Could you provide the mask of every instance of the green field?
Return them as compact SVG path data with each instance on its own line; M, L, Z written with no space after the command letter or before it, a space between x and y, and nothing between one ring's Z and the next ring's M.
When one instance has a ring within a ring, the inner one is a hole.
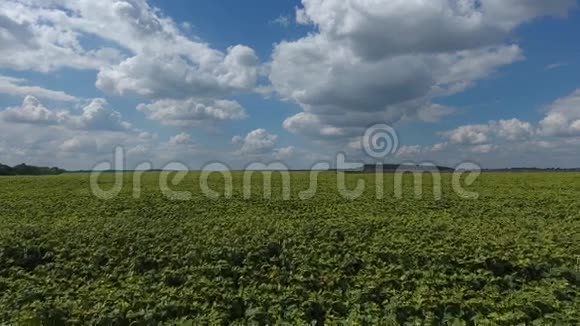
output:
M384 199L375 199L375 175L349 175L349 185L365 178L368 190L359 199L345 200L336 189L336 173L321 173L318 192L311 200L299 200L298 193L308 188L308 173L292 173L291 200L281 200L281 178L274 178L273 199L263 199L258 175L251 200L242 198L242 173L235 174L233 198L209 199L199 191L198 173L192 173L174 188L193 192L190 201L173 201L160 194L157 173L145 173L140 198L134 198L131 174L126 174L122 194L105 201L91 195L88 175L78 174L44 177L0 177L0 324L24 324L31 321L52 324L148 325L181 323L185 325L209 324L367 325L432 324L455 323L459 325L580 324L580 173L484 174L468 189L480 193L479 200L460 199L451 189L451 175L443 175L443 199L435 201L426 184L424 198L415 199L409 175L402 200L393 196L393 175L385 175ZM209 182L214 189L224 188L217 173ZM102 185L111 184L114 175L104 175Z

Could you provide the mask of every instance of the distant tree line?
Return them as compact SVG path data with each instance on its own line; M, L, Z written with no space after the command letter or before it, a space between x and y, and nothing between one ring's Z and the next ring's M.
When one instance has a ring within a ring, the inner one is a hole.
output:
M40 167L27 165L23 163L12 167L0 163L0 175L59 175L67 171L56 167Z

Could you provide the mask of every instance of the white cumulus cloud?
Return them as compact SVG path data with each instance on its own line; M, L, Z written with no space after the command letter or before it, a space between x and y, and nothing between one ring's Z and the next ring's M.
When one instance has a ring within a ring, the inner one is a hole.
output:
M68 94L62 91L56 91L36 86L24 85L28 82L24 79L16 78L0 75L0 94L6 94L12 96L23 97L28 95L32 95L38 98L42 98L54 100L59 101L76 101L79 99L74 96Z
M580 136L580 88L571 94L565 97L559 99L549 106L547 114L539 124L539 128L541 133L548 136L559 136L563 137Z
M29 95L24 98L22 105L15 107L10 107L0 112L0 117L3 121L19 124L58 125L69 129L88 130L129 131L132 127L130 123L124 121L120 113L110 107L107 101L99 98L91 100L89 104L82 108L82 113L76 115L72 110L54 109L49 109L33 96Z
M259 155L271 153L277 144L278 136L273 134L271 134L264 129L256 129L247 134L246 137L236 136L232 139L232 143L235 144L240 145L240 149L239 152L244 155Z
M164 125L168 126L187 127L195 126L204 121L220 121L245 119L247 115L245 110L238 102L226 100L216 100L191 98L186 100L174 100L170 99L158 100L148 104L140 104L137 109L144 113L148 119L158 121Z
M454 110L435 103L438 98L458 93L482 79L490 76L501 67L523 59L523 53L519 46L508 42L511 32L518 26L539 16L564 14L576 4L574 0L532 1L464 0L460 1L438 0L429 1L385 0L364 1L348 0L303 0L297 11L297 22L314 26L316 31L294 41L283 41L275 45L269 72L270 81L279 95L300 105L303 112L287 119L283 125L289 131L318 140L342 140L345 144L361 134L365 127L378 121L392 124L404 118L417 118L433 123ZM485 142L481 135L475 135L475 142Z
M184 132L182 132L170 138L169 142L170 144L175 146L179 145L183 145L190 144L192 140L191 139L191 135Z
M33 0L23 1L10 0L0 2L0 67L47 72L65 68L98 70L96 85L103 90L118 94L133 94L153 98L184 98L192 96L215 96L228 95L234 92L251 90L255 87L260 63L253 49L240 45L231 46L226 53L212 48L201 41L187 36L174 21L143 0L71 0L53 1ZM89 36L106 41L90 47L82 41Z

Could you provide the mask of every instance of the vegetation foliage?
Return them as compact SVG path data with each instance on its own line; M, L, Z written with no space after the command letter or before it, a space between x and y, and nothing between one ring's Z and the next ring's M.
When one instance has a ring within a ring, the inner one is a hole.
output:
M336 173L321 173L315 198L300 201L298 193L308 188L308 173L292 174L292 201L281 200L281 178L273 178L273 199L263 199L259 173L255 175L252 199L242 199L242 174L235 174L233 199L209 199L200 192L197 172L193 173L172 188L191 191L194 197L188 201L171 201L159 192L158 172L144 173L140 198L134 198L132 174L125 174L122 194L110 200L100 200L91 195L87 174L74 174L51 177L0 177L0 322L10 324L41 322L49 324L152 325L160 324L261 325L276 324L323 325L455 324L459 325L580 324L580 276L576 265L580 250L580 173L483 174L470 190L480 192L479 200L463 200L451 191L449 174L443 177L443 200L432 200L425 186L425 198L415 199L410 178L406 184L404 200L393 198L393 176L385 176L385 199L376 200L374 175L348 175L351 188L359 178L367 181L367 190L361 198L349 201L342 198L336 189ZM221 176L214 174L209 183L214 190L223 189ZM103 174L101 182L104 188L112 186L113 174Z
M63 173L67 171L54 167L42 167L32 166L24 164L20 164L13 167L6 165L0 163L0 176L13 175L26 175L30 176L35 175L55 175Z

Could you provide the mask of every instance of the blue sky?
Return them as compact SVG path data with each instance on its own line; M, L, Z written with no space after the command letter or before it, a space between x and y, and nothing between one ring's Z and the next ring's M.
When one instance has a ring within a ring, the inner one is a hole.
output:
M580 167L580 43L576 42L580 24L580 11L575 0L540 1L520 0L507 3L495 0L435 0L429 3L391 0L367 2L330 0L276 1L182 1L110 0L101 2L62 0L53 2L8 0L0 6L0 163L54 165L72 169L87 169L104 160L110 160L115 145L124 147L129 169L146 160L158 167L175 160L197 170L206 162L221 161L237 168L252 162L283 161L293 168L305 168L320 160L332 161L338 152L345 152L352 161L371 161L361 144L371 141L363 136L368 126L386 123L397 130L397 147L382 159L389 162L432 161L445 165L455 165L468 160L489 168L517 166Z

